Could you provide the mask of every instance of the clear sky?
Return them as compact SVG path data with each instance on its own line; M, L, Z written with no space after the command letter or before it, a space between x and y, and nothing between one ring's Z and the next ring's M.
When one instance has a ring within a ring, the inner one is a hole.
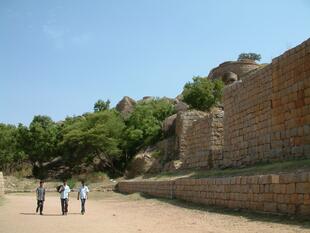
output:
M35 114L50 115L55 122L69 115L77 115L91 111L96 100L109 98L114 106L125 94L137 100L145 96L163 96L174 97L180 93L185 83L196 75L207 75L210 69L227 60L235 60L241 52L256 52L262 54L262 62L268 62L286 50L295 46L310 37L310 0L304 0L185 0L51 0L0 0L0 122L16 124L20 122L28 125Z

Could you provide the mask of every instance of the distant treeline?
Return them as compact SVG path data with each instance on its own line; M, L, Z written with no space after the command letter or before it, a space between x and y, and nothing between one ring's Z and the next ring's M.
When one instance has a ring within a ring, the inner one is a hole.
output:
M66 167L68 173L79 173L84 168L94 165L95 160L97 169L104 170L109 173L115 175L121 175L130 159L140 148L151 144L157 141L162 137L161 130L161 125L163 120L174 113L174 109L173 104L166 100L162 99L154 99L143 102L137 104L129 118L125 120L121 116L115 109L109 109L109 101L98 101L95 105L93 112L74 117L67 117L64 121L58 122L54 122L49 116L35 116L28 127L21 124L17 126L12 125L0 124L0 169L9 172L19 169L26 163L30 163L33 167L33 175L40 177L46 177L48 169L57 169L57 164ZM57 157L60 163L55 163L54 167L46 166Z

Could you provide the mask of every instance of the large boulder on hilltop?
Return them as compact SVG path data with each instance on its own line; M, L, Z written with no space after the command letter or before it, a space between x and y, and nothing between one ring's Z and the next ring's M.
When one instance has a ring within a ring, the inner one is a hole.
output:
M182 101L177 101L179 102L175 104L175 108L176 112L180 112L187 111L189 109L189 105Z
M155 100L163 100L168 102L174 105L178 103L179 101L177 99L173 98L165 97L166 96L162 97L146 96L143 97L143 98L137 101L138 103L143 102L141 103L145 102L149 102Z
M124 96L121 101L120 100L116 106L116 110L118 110L124 118L127 118L131 114L133 110L135 105L136 105L136 101L131 98L127 96Z

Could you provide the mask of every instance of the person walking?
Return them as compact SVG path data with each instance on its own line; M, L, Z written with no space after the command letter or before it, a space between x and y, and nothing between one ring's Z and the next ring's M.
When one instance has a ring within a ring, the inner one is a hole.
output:
M37 205L36 212L37 214L40 209L40 215L43 215L43 209L45 198L45 188L43 186L44 182L41 180L39 184L39 186L36 190L37 201Z
M88 195L89 191L88 187L86 186L84 181L81 181L81 186L78 191L78 193L77 200L81 199L81 214L84 215L85 211L85 207L86 199L88 199Z
M68 213L68 207L69 197L69 193L71 192L70 188L67 184L67 182L65 179L63 182L63 185L59 186L58 191L60 194L61 203L62 215L67 215Z

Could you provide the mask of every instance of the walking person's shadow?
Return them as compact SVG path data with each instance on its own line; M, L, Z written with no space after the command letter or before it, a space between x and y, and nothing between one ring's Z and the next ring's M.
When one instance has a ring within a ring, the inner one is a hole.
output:
M44 214L41 216L64 216L61 214ZM37 215L39 214L33 213L18 213L21 215ZM68 213L68 215L79 215L82 213Z
M44 214L41 216L62 216L62 214ZM20 215L37 215L39 214L33 213L20 213Z

